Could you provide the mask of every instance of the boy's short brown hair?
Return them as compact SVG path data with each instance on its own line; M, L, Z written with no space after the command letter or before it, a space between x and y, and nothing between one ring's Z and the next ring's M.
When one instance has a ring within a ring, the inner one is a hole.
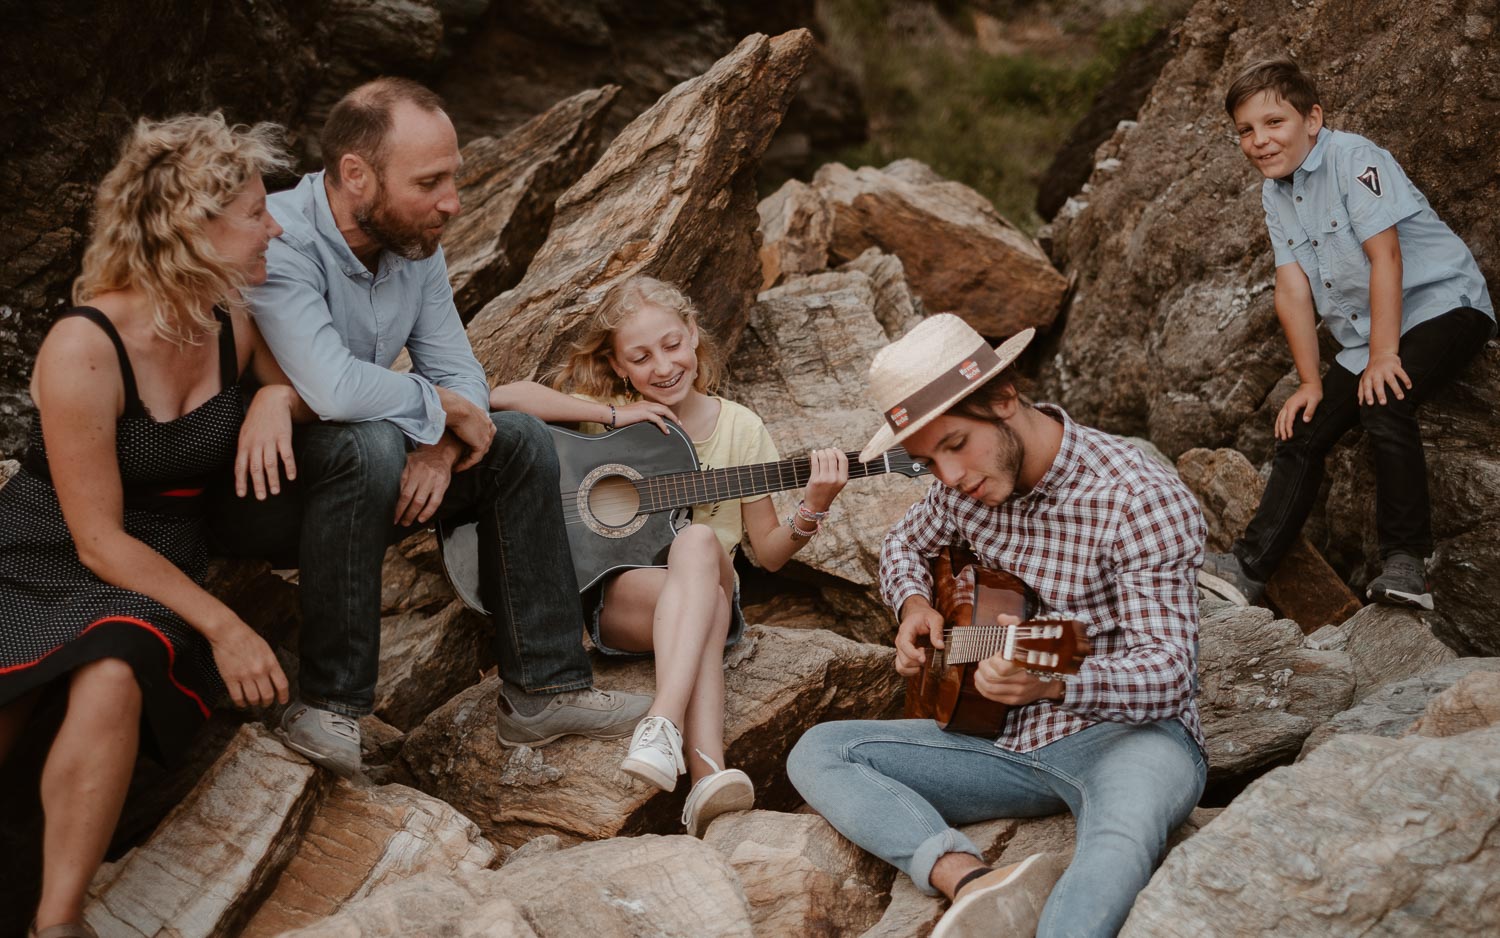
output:
M1261 92L1269 91L1278 98L1289 103L1304 117L1310 116L1312 108L1320 105L1317 88L1291 59L1277 58L1257 61L1245 67L1229 86L1224 103L1227 114L1233 120L1237 108L1249 98Z

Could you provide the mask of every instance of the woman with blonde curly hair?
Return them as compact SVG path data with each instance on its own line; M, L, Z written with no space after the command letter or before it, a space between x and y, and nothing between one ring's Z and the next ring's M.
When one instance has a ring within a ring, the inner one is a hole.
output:
M75 307L58 318L39 351L30 390L37 408L21 470L0 492L0 760L8 753L40 694L53 690L66 697L66 714L48 753L41 784L45 820L41 895L31 934L44 938L92 936L82 916L85 891L108 847L140 746L168 763L183 752L213 705L226 691L237 707L287 701L287 681L268 644L203 586L207 556L202 504L208 478L234 469L239 494L277 492L282 469L292 478L291 422L311 419L246 314L241 289L265 281L265 247L281 230L266 210L262 173L288 165L271 125L231 126L217 113L138 122L96 195L92 235L74 291ZM261 386L251 399L240 383L248 371Z

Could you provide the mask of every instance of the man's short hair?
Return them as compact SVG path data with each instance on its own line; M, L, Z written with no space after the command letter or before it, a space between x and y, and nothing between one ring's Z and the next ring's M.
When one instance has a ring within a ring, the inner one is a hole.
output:
M1237 108L1248 99L1259 93L1270 91L1276 98L1287 101L1304 117L1310 116L1312 108L1320 104L1316 86L1291 59L1277 58L1254 62L1242 70L1227 89L1224 105L1227 113L1232 121Z
M1026 394L1030 389L1030 382L1013 369L1007 368L987 381L971 393L956 402L944 412L944 416L953 416L994 423L999 421L994 409L1000 404L1015 398L1023 406L1031 406Z
M319 140L327 175L337 187L341 182L339 164L342 156L350 153L360 156L379 173L383 170L387 136L393 124L392 113L399 103L408 102L428 112L444 110L444 101L435 92L413 80L397 77L381 77L363 84L349 92L334 106L322 128Z

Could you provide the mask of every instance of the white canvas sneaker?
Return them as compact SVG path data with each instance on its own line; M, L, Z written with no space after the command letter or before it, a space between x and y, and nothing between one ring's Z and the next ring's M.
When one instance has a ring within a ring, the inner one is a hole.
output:
M675 789L677 777L685 771L680 730L668 719L661 716L647 716L637 723L628 752L620 767L627 774L669 792Z

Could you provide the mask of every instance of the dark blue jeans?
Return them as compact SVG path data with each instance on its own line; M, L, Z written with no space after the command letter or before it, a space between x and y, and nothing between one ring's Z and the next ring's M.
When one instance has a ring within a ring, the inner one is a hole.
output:
M1260 581L1267 581L1297 538L1314 504L1323 476L1326 456L1344 433L1359 424L1369 438L1375 461L1377 529L1381 559L1399 551L1422 558L1432 553L1433 543L1425 459L1416 412L1418 406L1455 377L1482 348L1495 329L1495 321L1476 309L1461 307L1411 329L1400 339L1399 356L1412 385L1401 401L1387 391L1387 404L1361 405L1357 398L1358 376L1334 362L1323 379L1324 396L1309 422L1296 418L1291 439L1277 443L1269 479L1257 512L1232 549L1249 575Z
M280 567L299 567L301 607L299 694L308 703L355 717L371 712L378 675L382 568L386 547L419 529L392 523L409 445L403 433L387 421L348 424L323 423L297 427L293 438L299 478L263 502L222 493L215 497L211 520L216 553L265 558ZM560 502L557 457L546 426L528 414L492 413L497 433L484 460L454 477L436 516L440 518L478 518L480 528L481 594L495 626L494 651L502 680L532 692L561 692L591 685L591 667L581 641L583 623Z

